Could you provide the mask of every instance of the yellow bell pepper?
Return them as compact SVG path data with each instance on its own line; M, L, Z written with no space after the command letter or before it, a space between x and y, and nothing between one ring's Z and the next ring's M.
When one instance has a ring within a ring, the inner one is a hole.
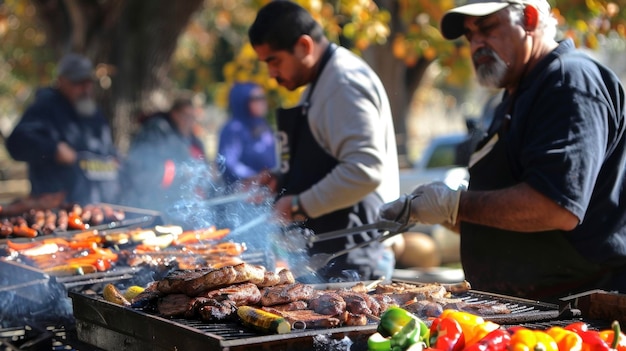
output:
M549 335L546 332L537 330L532 330L525 328L517 328L511 337L511 341L509 351L558 351L558 346L555 340Z
M561 327L555 326L550 328L545 332L549 335L556 341L559 351L581 351L583 343L581 337L573 331L567 330Z

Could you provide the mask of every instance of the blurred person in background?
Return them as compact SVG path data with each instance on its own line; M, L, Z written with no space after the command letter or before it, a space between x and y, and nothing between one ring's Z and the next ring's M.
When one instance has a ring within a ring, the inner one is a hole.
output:
M229 93L229 105L230 119L225 123L220 132L218 150L219 158L218 163L222 165L223 171L222 176L225 183L230 185L238 181L247 179L257 175L264 170L273 170L276 166L277 153L274 130L267 120L268 105L264 89L259 85L252 83L235 83Z
M70 203L86 204L93 203L117 203L119 194L118 171L118 154L113 143L110 125L95 103L93 64L88 58L73 52L65 56L59 61L55 86L38 89L34 102L28 107L20 120L6 141L7 150L15 160L27 162L32 197L40 197L49 194L64 194L58 200Z
M299 105L291 109L279 109L277 114L281 156L280 171L274 174L263 172L255 182L274 191L277 196L274 209L277 216L288 222L298 223L318 234L357 226L377 221L377 208L386 201L397 198L399 191L398 160L393 122L387 94L378 76L363 60L346 49L333 44L326 38L320 25L304 8L291 1L272 1L261 9L249 30L249 38L259 60L266 63L270 76L286 89L293 90L306 86ZM329 280L365 280L391 276L395 263L393 251L383 243L375 242L369 245L333 259L326 267L309 278ZM310 253L333 253L379 236L379 232L360 232L343 238L318 242L311 248Z
M547 0L474 0L465 5L448 11L441 20L441 32L445 38L453 40L463 36L468 40L478 80L484 86L504 89L490 126L469 159L469 189L451 189L442 183L430 183L417 187L410 195L411 213L407 221L429 224L444 224L460 232L462 266L466 277L474 289L546 301L593 289L615 290L626 294L626 142L625 93L618 77L608 68L576 49L572 40L555 41L557 21ZM382 218L395 219L404 203L402 198L381 208Z
M195 135L194 131L200 110L191 98L185 97L180 97L175 99L167 112L158 112L149 116L144 119L138 132L132 139L129 150L121 168L121 176L122 192L121 203L128 206L150 209L160 211L166 215L169 209L180 199L194 195L193 181L201 178L208 173L208 165L203 142Z

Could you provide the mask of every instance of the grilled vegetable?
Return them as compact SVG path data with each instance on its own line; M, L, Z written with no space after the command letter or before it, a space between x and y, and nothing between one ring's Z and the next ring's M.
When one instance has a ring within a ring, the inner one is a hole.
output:
M496 329L488 334L477 342L466 348L462 351L507 351L507 348L510 343L511 337L508 330L504 329ZM566 348L564 350L573 351L577 349L570 349ZM581 350L579 349L577 351Z
M555 340L560 351L565 350L574 351L578 351L582 350L582 338L577 334L573 331L564 329L564 328L557 326L552 327L545 331Z
M135 297L141 293L145 290L143 287L134 285L135 286L131 286L124 292L123 296L129 301L130 301Z
M103 296L105 300L122 306L130 306L131 304L123 295L113 284L109 283L104 288L103 292Z
M620 325L618 321L613 321L611 325L612 329L604 330L600 331L599 334L600 338L610 345L611 348L618 351L626 351L626 336L621 330Z
M430 344L433 348L444 351L459 351L463 349L465 345L465 342L462 329L459 323L452 318L448 317L444 318L437 318L433 320L430 329Z
M243 324L249 326L266 333L276 333L281 334L290 333L291 329L291 325L283 317L263 310L248 306L240 306L237 311L237 313Z
M391 350L391 339L387 337L383 337L380 333L377 332L373 334L368 338L368 350L371 351L387 351Z
M531 351L535 350L550 351L558 351L558 346L555 340L545 332L540 330L532 330L522 327L515 330L511 337L510 345L508 349L512 351Z
M89 274L97 272L97 268L95 266L86 264L68 264L64 265L56 266L50 268L44 269L44 273L56 276L68 276Z

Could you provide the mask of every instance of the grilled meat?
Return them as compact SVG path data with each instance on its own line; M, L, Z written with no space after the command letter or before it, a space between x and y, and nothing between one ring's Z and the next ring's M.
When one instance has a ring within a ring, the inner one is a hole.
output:
M312 310L282 311L271 307L263 307L262 309L275 314L282 316L291 324L294 329L304 329L327 328L336 327L340 325L340 320L337 318L317 313Z
M292 272L288 269L281 269L278 273L280 280L278 284L278 285L291 284L295 283L295 279Z
M439 304L435 302L424 300L411 302L402 306L402 308L420 317L438 317L443 311L443 307Z
M157 309L159 313L163 316L168 317L174 317L183 316L191 314L189 311L193 311L194 309L195 299L184 294L170 294L164 296L157 301Z
M264 275L264 278L262 282L257 285L260 287L265 287L279 285L279 284L281 280L280 276L276 273L272 271L266 271Z
M143 308L153 304L161 297L165 295L156 289L156 283L152 283L154 284L149 285L145 290L140 293L131 300L131 307L136 308Z
M346 303L344 300L339 294L330 292L326 292L312 299L308 302L309 307L317 313L333 316L338 315L346 311Z
M307 302L300 300L296 301L285 304L272 306L272 308L283 311L287 311L304 310L309 308Z
M345 312L342 316L341 323L345 326L362 326L367 325L368 321L368 319L366 315L362 314L356 314L346 311Z
M338 294L343 298L346 303L346 310L352 313L357 314L371 315L378 316L382 312L380 305L376 299L371 296L367 294L354 292L348 289L338 289Z
M499 303L468 303L463 301L454 302L448 303L442 306L442 309L454 309L467 312L474 314L485 316L490 315L495 315L508 314L512 312L506 305Z
M227 299L233 302L238 306L243 305L254 305L258 304L261 298L261 292L255 284L251 283L244 283L242 284L238 284L216 290L209 291L201 296L208 299L223 300Z
M244 263L234 266L228 266L217 269L204 268L193 270L178 270L171 273L165 278L159 282L157 287L159 291L167 294L178 293L184 293L190 296L197 296L206 291L238 283L249 282L256 284L260 283L264 280L265 269L264 267Z
M416 300L426 300L433 297L445 297L450 295L444 286L440 284L429 284L420 286L412 284L399 282L393 282L389 284L380 284L375 288L375 293L380 294L388 293L396 295L401 294L408 294L413 295Z
M391 295L387 294L374 294L372 295L368 295L373 299L379 304L381 313L387 310L389 307L394 306L399 306L399 304L395 301Z
M314 295L314 288L309 285L296 283L292 284L281 285L272 287L266 287L262 289L261 306L271 306L289 303L300 300L308 300Z
M233 319L236 315L237 305L234 301L227 299L220 300L216 299L206 299L199 308L199 315L203 321L217 321L222 320Z

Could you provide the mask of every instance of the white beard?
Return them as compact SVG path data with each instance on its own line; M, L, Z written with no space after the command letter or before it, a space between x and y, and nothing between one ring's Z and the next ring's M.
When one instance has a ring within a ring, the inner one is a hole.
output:
M94 116L97 108L95 100L89 97L83 97L76 101L74 105L77 112L80 116L88 118Z
M507 64L494 52L488 49L482 49L475 52L473 59L475 63L480 56L487 56L495 60L495 62L487 64L482 64L476 67L476 72L479 84L488 87L498 88L502 87L504 77L508 68Z

